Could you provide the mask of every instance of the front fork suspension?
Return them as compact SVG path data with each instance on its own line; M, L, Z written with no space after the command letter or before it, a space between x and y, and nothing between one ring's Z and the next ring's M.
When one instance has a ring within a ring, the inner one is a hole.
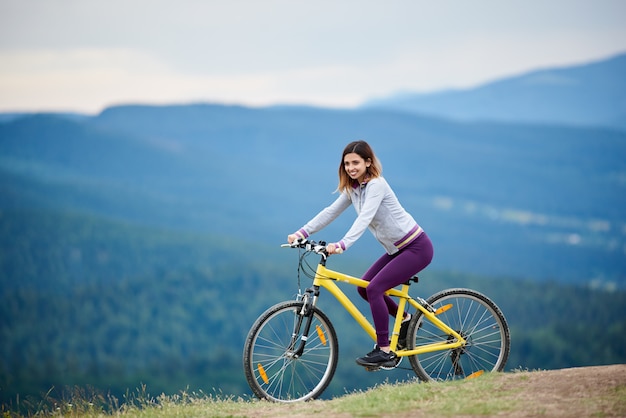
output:
M301 309L296 313L296 317L294 323L294 328L292 334L292 341L291 346L293 349L288 351L288 355L293 358L297 358L301 356L304 350L310 330L312 322L314 310L319 294L319 286L314 286L314 287L306 289L305 293L299 297L303 303ZM299 344L298 343L298 336L300 336L299 340ZM295 349L297 343L298 345Z

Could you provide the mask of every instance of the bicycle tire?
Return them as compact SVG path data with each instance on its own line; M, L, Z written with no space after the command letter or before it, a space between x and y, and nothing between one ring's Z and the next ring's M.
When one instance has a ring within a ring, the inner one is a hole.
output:
M338 356L338 342L337 335L331 322L321 310L314 308L312 313L313 317L308 338L302 356L293 357L293 345L300 343L302 330L293 328L298 319L306 319L301 314L303 301L290 301L276 304L264 312L255 322L251 328L246 339L243 357L245 376L250 387L257 397L277 402L295 402L315 399L326 389L333 377L337 366Z
M438 351L410 356L410 363L417 376L423 381L446 381L477 376L485 372L498 372L504 369L510 350L510 331L504 315L497 305L486 296L474 290L458 288L442 291L430 297L426 302L436 310L441 308L442 312L437 317L468 340L466 345L457 349ZM420 311L411 320L407 333L407 342L409 350L424 344L452 340L429 321Z

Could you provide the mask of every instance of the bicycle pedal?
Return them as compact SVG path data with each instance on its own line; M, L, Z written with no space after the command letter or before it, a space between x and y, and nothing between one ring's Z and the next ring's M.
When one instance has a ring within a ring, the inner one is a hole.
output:
M396 357L393 362L393 364L389 364L381 365L380 368L384 370L393 370L398 367L398 366L401 362L403 358L404 357Z
M381 367L379 366L364 366L365 370L369 372L373 372L381 370Z

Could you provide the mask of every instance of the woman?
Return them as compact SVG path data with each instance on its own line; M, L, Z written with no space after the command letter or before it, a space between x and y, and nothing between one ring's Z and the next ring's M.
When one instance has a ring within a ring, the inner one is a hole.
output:
M364 141L355 141L345 146L339 168L339 197L329 206L324 209L298 231L288 236L289 244L300 238L305 238L327 226L343 212L348 206L353 205L357 213L357 218L352 226L341 240L327 245L328 254L339 253L349 248L368 227L386 251L367 271L362 278L370 283L367 287L358 289L360 294L365 300L369 301L377 337L377 344L373 351L356 360L358 364L366 367L395 366L396 354L390 351L389 336L389 315L396 316L398 307L394 300L383 294L388 290L403 283L423 269L432 261L433 249L430 239L409 213L404 210L389 185L382 176L382 167L368 143ZM410 316L405 312L399 339L400 343L405 338Z

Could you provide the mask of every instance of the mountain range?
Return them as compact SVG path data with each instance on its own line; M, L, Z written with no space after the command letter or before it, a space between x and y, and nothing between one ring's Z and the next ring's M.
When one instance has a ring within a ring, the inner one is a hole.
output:
M124 105L111 107L94 116L53 114L5 115L0 124L0 209L46 208L52 210L85 212L133 223L260 240L268 246L276 245L335 198L338 159L345 144L355 139L369 140L383 162L384 174L406 207L435 240L436 255L432 268L481 274L529 277L588 283L626 284L626 132L616 127L624 121L626 93L622 75L626 54L602 62L564 69L543 70L465 91L391 99L355 109L331 109L281 106L260 108L206 104L160 106ZM348 229L355 215L350 211L319 236L326 240L337 240ZM381 249L367 233L351 254L370 261ZM596 121L580 127L577 111L586 97L595 97L586 110ZM529 111L521 113L510 106L526 101ZM546 110L528 105L534 100L544 103ZM508 112L517 116L513 122L502 122ZM577 80L576 84L561 83L556 80ZM465 114L455 114L455 109L465 109ZM531 80L553 80L543 84Z
M520 75L490 82L473 88L422 93L404 92L366 102L363 107L390 109L466 121L491 121L570 125L577 126L603 126L626 130L626 53L603 60L569 67L541 69Z

